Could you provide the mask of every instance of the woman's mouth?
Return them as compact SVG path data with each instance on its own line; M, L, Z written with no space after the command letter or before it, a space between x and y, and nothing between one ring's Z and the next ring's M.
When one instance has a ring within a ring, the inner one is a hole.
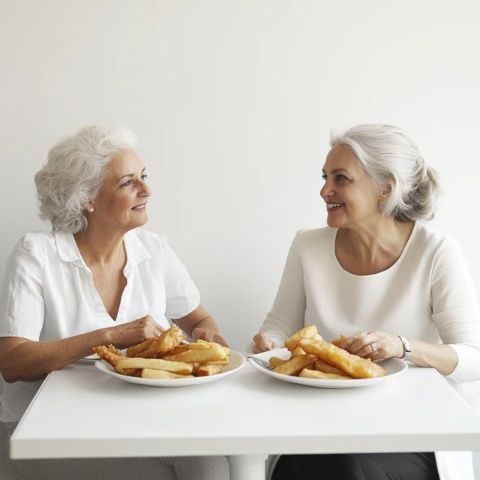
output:
M141 211L145 209L146 205L146 202L144 203L131 208L131 210L137 211Z
M334 212L340 209L346 205L342 203L327 203L327 210L330 214L330 212Z

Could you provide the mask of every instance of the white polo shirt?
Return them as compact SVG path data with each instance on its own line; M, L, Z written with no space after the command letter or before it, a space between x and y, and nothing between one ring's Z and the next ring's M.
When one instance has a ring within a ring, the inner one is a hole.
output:
M185 268L168 245L166 237L143 230L132 230L125 235L124 241L127 257L124 273L127 283L123 292L116 320L110 317L95 287L92 274L82 258L72 234L40 231L28 233L19 241L9 258L0 304L0 337L23 337L34 341L60 339L135 320L149 314L162 326L168 328L168 319L181 318L195 309L200 303L199 293ZM9 384L2 379L3 391L0 397L0 420L4 422L14 422L19 420L39 386L41 382L17 382Z

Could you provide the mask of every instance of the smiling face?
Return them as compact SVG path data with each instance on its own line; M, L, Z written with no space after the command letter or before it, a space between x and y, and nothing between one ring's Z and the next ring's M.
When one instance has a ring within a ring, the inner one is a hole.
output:
M379 205L382 195L374 186L370 177L365 170L350 148L344 145L335 145L328 154L323 169L323 178L326 182L319 193L327 205L327 222L330 227L337 228L354 228L363 226L379 219L381 215Z
M97 197L90 203L95 212L90 215L89 222L101 222L102 228L108 228L124 232L145 224L148 219L146 207L151 191L145 182L147 177L143 163L140 157L133 150L123 150L114 155L106 168L105 177Z

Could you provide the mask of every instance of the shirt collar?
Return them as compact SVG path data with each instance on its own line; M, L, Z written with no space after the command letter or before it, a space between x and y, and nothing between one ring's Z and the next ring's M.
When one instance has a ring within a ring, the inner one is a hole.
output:
M127 256L127 261L124 272L127 273L139 264L143 259L151 258L151 254L144 244L138 236L135 230L131 230L124 235L124 243ZM57 247L59 257L62 261L71 262L83 267L86 267L83 259L79 251L72 233L58 232L54 232L55 240Z
M151 254L139 237L138 237L136 229L134 229L126 233L124 237L124 243L127 256L127 262L124 271L125 274L127 274L143 260L151 258Z
M78 262L83 263L83 261L72 233L58 232L54 232L55 240L59 257L62 261L69 262Z

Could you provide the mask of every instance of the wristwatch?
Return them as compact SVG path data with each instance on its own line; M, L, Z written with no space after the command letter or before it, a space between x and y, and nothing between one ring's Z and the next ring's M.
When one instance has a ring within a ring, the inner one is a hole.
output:
M399 358L409 361L411 360L411 345L408 339L403 336L399 335L398 336L402 342L403 350L403 356Z

